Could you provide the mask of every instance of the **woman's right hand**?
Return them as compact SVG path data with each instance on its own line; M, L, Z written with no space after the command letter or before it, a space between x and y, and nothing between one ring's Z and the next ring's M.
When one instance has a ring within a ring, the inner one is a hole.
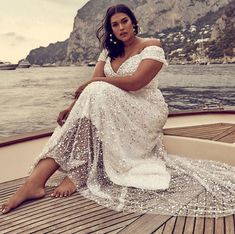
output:
M64 124L71 110L69 107L68 109L66 109L60 112L58 118L57 119L57 123L61 126Z

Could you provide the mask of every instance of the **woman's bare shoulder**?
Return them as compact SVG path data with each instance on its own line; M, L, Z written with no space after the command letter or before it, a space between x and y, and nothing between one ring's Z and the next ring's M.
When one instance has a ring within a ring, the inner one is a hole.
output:
M153 38L143 38L142 40L142 44L143 48L150 46L155 46L162 47L161 42L159 39Z

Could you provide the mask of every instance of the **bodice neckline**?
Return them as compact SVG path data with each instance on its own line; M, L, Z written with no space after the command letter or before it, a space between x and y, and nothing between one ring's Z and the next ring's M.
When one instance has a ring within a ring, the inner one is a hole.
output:
M136 54L131 56L121 63L121 64L115 72L114 70L111 63L110 57L108 57L109 64L111 68L111 70L115 73L113 74L118 74L119 70L124 66L124 64L134 57L141 55L142 52L146 49L150 47L159 47L157 48L162 49L161 47L154 45L151 45L144 47L140 52Z
M139 56L142 51L140 53L130 56L130 57L123 61L116 71L113 69L110 58L108 59L109 63L110 66L112 71L116 74L118 74L119 70L123 67L124 64L132 58L138 56Z

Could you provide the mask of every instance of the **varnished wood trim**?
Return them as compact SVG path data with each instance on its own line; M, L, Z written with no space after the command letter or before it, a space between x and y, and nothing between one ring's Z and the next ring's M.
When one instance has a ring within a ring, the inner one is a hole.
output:
M29 141L42 138L45 137L51 136L54 130L54 128L50 128L48 129L42 130L28 133L20 134L14 136L8 137L6 137L0 138L0 147L2 147L18 143Z
M2 147L14 144L28 141L38 139L45 137L51 136L54 130L54 128L50 128L44 130L36 131L28 133L20 134L14 136L8 137L4 137L0 138L0 147ZM187 116L201 115L212 114L234 114L235 116L235 110L194 110L196 111L189 110L191 111L173 112L169 113L168 117Z

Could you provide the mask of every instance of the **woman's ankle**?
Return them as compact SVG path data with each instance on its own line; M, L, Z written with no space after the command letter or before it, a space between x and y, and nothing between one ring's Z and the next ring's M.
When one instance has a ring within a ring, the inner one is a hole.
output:
M36 188L34 187L41 188L45 188L45 185L46 181L38 179L39 178L32 178L28 177L25 182L25 186L26 185Z

